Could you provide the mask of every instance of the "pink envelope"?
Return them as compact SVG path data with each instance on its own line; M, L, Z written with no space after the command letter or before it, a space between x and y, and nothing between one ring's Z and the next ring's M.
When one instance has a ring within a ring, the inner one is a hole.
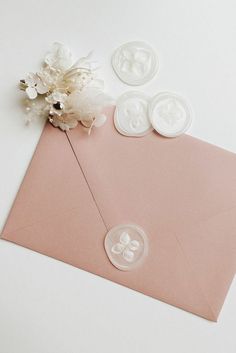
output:
M65 134L47 123L44 130L3 231L2 238L83 269L210 320L216 321L235 273L236 265L236 158L234 154L186 135L173 139L164 138L153 132L142 138L123 137L114 128L111 109L109 120L104 127L94 130L89 137L81 126ZM130 271L121 271L112 265L104 249L104 239L107 233L112 227L126 223L132 223L141 226L148 235L149 249L148 255L142 265Z

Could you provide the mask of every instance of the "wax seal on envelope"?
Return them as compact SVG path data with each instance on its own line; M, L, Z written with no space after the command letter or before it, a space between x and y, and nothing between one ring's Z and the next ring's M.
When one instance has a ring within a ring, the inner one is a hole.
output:
M149 81L153 78L156 73L158 69L158 61L157 56L155 52L150 45L144 42L136 41L132 42L129 42L122 45L116 49L112 57L112 65L115 72L120 79L125 83L131 85L141 85Z
M138 137L143 136L153 130L153 129L148 116L148 104L149 98L144 93L136 91L131 91L124 94L118 99L114 116L114 121L116 129L122 134L126 136L133 136Z
M105 249L109 259L114 266L120 270L127 271L131 270L135 268L141 264L147 254L148 250L148 242L147 237L143 229L136 225L132 224L128 224L124 225L119 225L111 229L107 234L105 241Z
M166 92L162 92L153 97L149 105L149 117L152 125L155 130L160 134L167 137L175 137L180 135L187 131L191 124L192 120L192 110L191 108L184 98L174 93Z

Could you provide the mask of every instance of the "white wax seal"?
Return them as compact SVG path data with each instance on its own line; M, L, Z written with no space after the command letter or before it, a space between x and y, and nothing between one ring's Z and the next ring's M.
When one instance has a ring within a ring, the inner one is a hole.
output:
M151 99L149 106L149 117L153 127L158 133L164 136L169 137L175 137L180 135L187 131L191 124L192 120L192 110L191 108L184 98L174 93L167 92L163 92L158 94Z
M126 93L125 93L117 100L116 109L114 115L114 121L116 129L122 134L126 136L131 136L140 137L145 135L153 130L153 129L148 116L148 107L149 97L141 92L135 91L131 91Z
M144 42L135 41L133 42L125 43L116 49L112 57L112 65L115 72L120 79L125 83L131 85L141 85L147 82L153 78L156 73L158 69L158 60L156 54L151 46L150 46Z
M141 264L147 254L148 250L148 241L145 233L143 229L136 225L132 224L127 224L125 225L119 225L113 228L107 233L104 244L105 248L107 254L109 259L114 266L120 270L127 271L131 270L135 268Z

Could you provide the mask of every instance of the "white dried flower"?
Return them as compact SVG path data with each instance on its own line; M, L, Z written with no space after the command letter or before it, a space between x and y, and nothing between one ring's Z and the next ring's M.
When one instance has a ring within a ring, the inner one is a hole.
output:
M55 127L59 127L60 129L64 131L68 131L70 129L74 128L78 125L78 121L74 116L70 114L65 113L61 115L54 115L49 117L49 120L51 124Z
M68 114L66 111L66 106L68 97L67 95L63 93L58 91L55 91L45 99L49 104L49 120L55 127L59 127L60 128L64 131L66 131L77 126L78 122L74 115L72 114Z
M63 91L66 93L71 93L76 90L82 90L86 86L92 83L93 79L95 82L93 72L89 69L82 67L73 67L66 71L62 71L56 70L48 66L44 66L38 74L41 79L49 89L50 91L57 90Z
M90 129L89 132L93 126L98 127L102 126L106 122L106 117L103 113L104 108L112 103L111 98L105 94L105 93L98 89L93 87L87 87L81 92L75 91L68 97L67 104L67 111L72 114L76 116L77 120L82 122L84 126Z
M53 69L48 66L43 66L39 72L38 71L38 75L44 83L49 89L49 92L51 92L56 89L59 89L57 90L64 88L64 83L62 86L61 81L61 76L62 76L61 72Z
M56 70L65 71L67 70L73 65L74 61L71 51L65 46L60 43L54 43L51 51L46 55L45 59L45 63L51 68Z
M47 119L49 114L49 106L48 104L43 97L40 97L35 100L27 99L24 101L24 105L26 112L26 116L25 121L27 125L36 119Z
M39 74L29 73L24 80L21 81L26 87L25 91L30 99L35 99L38 95L39 94L44 94L48 92L48 88L47 86L38 75Z
M103 113L105 106L110 105L112 100L103 92L104 85L103 81L95 77L93 64L90 59L91 53L75 62L69 49L59 43L54 43L52 50L46 55L44 63L39 72L28 74L25 80L21 80L21 88L26 91L29 98L26 109L28 113L27 118L27 122L31 121L35 117L43 117L47 116L49 120L55 127L59 127L63 130L68 130L75 127L79 121L88 128L89 134L93 126L98 127L103 125L106 121L106 117Z
M65 93L62 93L58 91L54 91L54 92L44 99L50 104L50 115L61 115L64 113L65 103L68 97Z

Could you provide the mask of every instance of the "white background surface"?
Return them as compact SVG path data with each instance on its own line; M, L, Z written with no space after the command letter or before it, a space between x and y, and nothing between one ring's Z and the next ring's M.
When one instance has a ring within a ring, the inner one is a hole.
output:
M158 76L150 83L140 88L150 95L162 90L169 90L181 93L189 99L195 111L195 121L190 134L236 152L236 18L236 0L151 0L78 0L36 0L6 1L0 2L0 169L0 228L2 228L41 132L43 123L36 123L29 127L24 127L24 115L19 106L20 93L16 88L16 84L28 71L35 70L52 42L60 41L66 44L80 57L94 49L94 56L102 65L101 73L107 82L107 91L115 97L129 89L115 77L110 64L111 53L121 43L131 40L146 40L158 51L161 66ZM212 323L72 267L9 243L0 240L0 353L173 353L236 353L236 280L232 285L218 323Z

